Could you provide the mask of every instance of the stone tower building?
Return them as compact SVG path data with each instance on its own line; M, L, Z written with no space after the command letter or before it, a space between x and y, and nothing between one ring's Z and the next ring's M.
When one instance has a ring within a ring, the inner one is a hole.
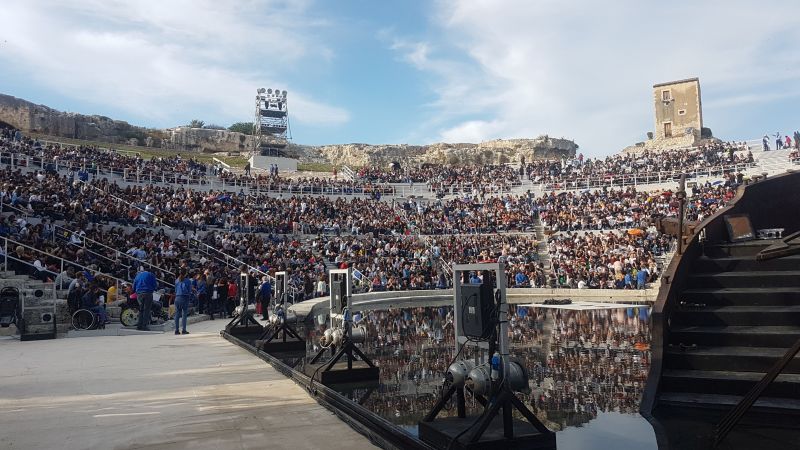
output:
M690 78L684 80L655 84L653 88L655 116L655 139L672 141L678 145L693 145L700 139L703 125L700 87L698 78Z

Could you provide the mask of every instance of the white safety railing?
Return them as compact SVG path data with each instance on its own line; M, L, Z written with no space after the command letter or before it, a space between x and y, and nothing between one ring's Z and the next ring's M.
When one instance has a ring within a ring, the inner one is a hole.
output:
M602 177L591 177L565 181L545 181L533 182L541 190L558 190L563 191L585 189L625 187L665 183L679 180L681 175L685 174L687 179L709 178L726 174L742 172L758 166L756 162L709 167L686 171L659 172L609 175Z
M53 276L54 280L69 267L81 269L96 276L101 276L108 279L113 280L117 288L117 292L120 292L120 286L129 282L117 277L91 268L78 263L36 248L24 243L22 243L7 237L0 237L2 239L3 247L5 269L9 271L9 259L26 265L39 271L43 271L30 262L17 257L9 255L9 246L16 248L22 248L34 253L41 255L50 260L58 261L60 265L60 270L58 275L51 271L43 263L44 271ZM55 299L58 286L54 281L53 290L53 295ZM168 287L173 285L167 283Z
M0 164L6 164L15 167L24 167L37 170L60 172L74 170L85 172L87 176L98 177L116 177L127 183L146 184L161 184L179 188L190 186L204 187L211 190L228 191L240 190L258 194L297 195L313 195L370 196L377 192L386 196L396 196L394 186L367 183L350 185L346 183L336 182L329 184L310 184L306 182L287 179L283 182L269 179L261 179L253 177L233 177L224 173L217 177L194 173L181 173L158 170L112 166L105 167L87 158L54 158L11 152L0 152Z
M341 168L341 173L343 177L349 180L354 181L356 180L356 174L349 166L343 165Z
M69 241L74 234L81 241L81 245L83 249L112 262L117 262L106 256L96 252L87 246L87 242L93 246L97 246L105 249L113 253L116 257L134 262L138 266L145 266L156 271L167 275L176 276L176 274L171 271L129 254L109 246L101 242L80 234L77 232L58 225L54 225L53 241L57 235L57 231L61 231L61 235L64 239ZM134 269L135 267L126 264L120 263L125 267L129 269Z

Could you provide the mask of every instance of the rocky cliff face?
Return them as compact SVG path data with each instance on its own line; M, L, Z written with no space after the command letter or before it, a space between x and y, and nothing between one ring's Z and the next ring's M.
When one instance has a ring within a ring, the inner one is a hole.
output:
M523 155L527 161L535 159L570 157L574 156L578 147L573 141L565 139L554 139L543 135L535 139L496 140L483 142L478 144L464 143L451 144L441 143L422 146L406 145L383 145L351 144L320 146L316 147L306 146L290 146L288 150L298 155L300 159L318 162L326 162L337 165L346 165L352 167L387 165L396 161L404 165L418 165L426 163L449 164L484 164L517 163Z
M168 129L169 139L163 147L188 151L213 152L243 152L251 151L255 145L255 138L241 133L224 130L218 130L201 128L179 127L178 128Z
M144 144L144 140L149 134L153 140L160 139L156 130L149 130L131 125L126 122L114 120L103 116L68 113L55 110L43 105L36 105L25 100L10 96L0 94L0 121L27 132L35 132L55 136L108 142L113 143L121 143L136 139L140 144Z
M26 132L35 132L51 136L179 150L201 152L249 152L255 147L254 137L231 131L200 128L180 127L165 130L147 129L101 116L66 113L10 96L0 94L0 124L5 123ZM518 163L523 155L526 160L574 156L578 147L573 141L542 136L535 139L494 140L477 144L463 143L452 144L442 143L421 146L407 145L384 145L350 144L319 146L304 146L291 144L286 147L287 154L304 162L318 162L355 167L387 165L395 161L405 165L418 165L426 163L465 164Z

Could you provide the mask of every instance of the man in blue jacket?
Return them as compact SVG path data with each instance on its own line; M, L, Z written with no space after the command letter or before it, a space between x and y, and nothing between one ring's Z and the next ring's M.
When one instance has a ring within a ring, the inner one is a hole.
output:
M188 277L187 269L181 269L181 270L175 282L175 330L174 332L176 335L181 334L189 334L186 328L187 324L187 318L190 299L193 291L191 278ZM179 321L181 318L183 322L182 331L179 332Z
M156 278L151 272L147 271L141 266L134 280L133 285L139 305L139 317L137 329L143 331L149 331L149 327L151 320L151 313L153 298L153 293L157 288L157 282Z
M271 299L272 291L272 287L266 275L262 279L262 283L259 288L258 296L261 303L262 320L267 321L269 318L269 308Z

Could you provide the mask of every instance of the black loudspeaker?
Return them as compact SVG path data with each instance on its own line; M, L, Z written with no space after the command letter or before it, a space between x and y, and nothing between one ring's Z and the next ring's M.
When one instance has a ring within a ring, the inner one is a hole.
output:
M243 300L246 304L249 300L248 296L249 282L249 278L248 274L244 273L240 273L239 288L239 301Z
M332 301L331 306L331 314L337 314L342 312L344 308L348 307L347 292L347 277L342 276L340 277L333 277L331 284L331 297Z
M283 297L285 293L285 274L275 274L275 298L278 303L285 301Z
M483 283L479 284L466 284L462 285L460 290L458 318L461 322L461 332L466 336L475 339L485 339L490 336L495 326L497 319L497 314L492 285L488 283Z

